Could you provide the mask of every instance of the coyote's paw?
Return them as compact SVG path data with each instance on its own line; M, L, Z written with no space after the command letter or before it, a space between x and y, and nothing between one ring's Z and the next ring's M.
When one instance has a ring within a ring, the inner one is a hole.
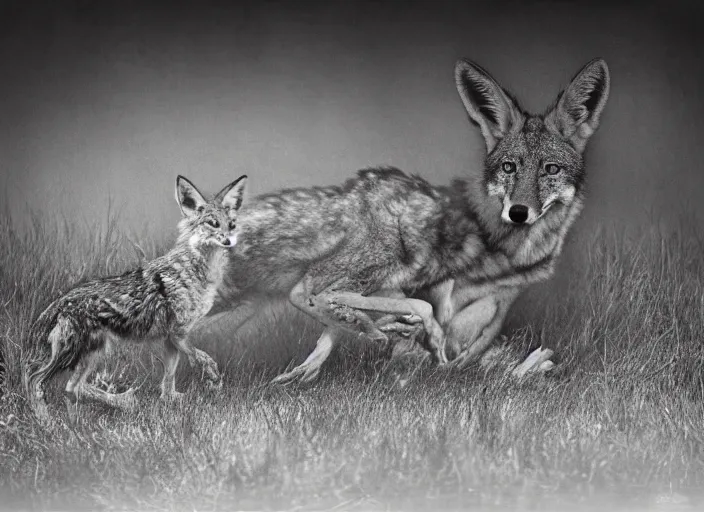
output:
M514 377L521 378L530 373L544 373L551 370L554 366L554 364L550 359L554 353L553 350L541 346L535 350L526 358L524 362L520 364L513 370L512 374Z
M386 331L392 331L397 329L400 331L411 329L412 327L423 323L423 319L418 315L415 314L401 315L388 314L381 317L374 322L377 328Z
M205 380L208 387L210 389L218 390L222 388L222 377L219 371L215 362L213 361L211 365L204 366L203 371Z
M206 353L202 350L196 349L195 355L201 370L201 379L205 379L208 388L217 390L222 388L222 377L218 369L217 363Z
M424 334L424 328L421 317L417 315L404 315L400 316L394 315L386 315L375 322L375 324L380 331L387 335L390 341L395 344L402 340L407 339L415 340Z
M432 355L437 365L441 366L449 364L445 348L446 344L446 338L443 331L437 322L433 321L433 327L432 331L428 332L428 337L426 341L427 349Z
M461 370L467 368L471 364L476 361L477 361L477 357L472 355L465 350L463 350L453 359L448 363L448 367L454 369Z
M288 372L285 372L274 378L271 382L272 384L283 385L291 384L295 382L306 383L310 382L316 379L320 372L320 367L300 366Z
M215 391L222 389L223 385L222 379L219 375L217 378L208 378L206 382L206 386L210 389L213 390L217 390Z

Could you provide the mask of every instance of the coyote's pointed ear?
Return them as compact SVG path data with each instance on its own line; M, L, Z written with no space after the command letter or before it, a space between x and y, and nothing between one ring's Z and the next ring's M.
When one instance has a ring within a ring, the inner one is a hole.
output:
M197 214L204 207L207 202L202 195L192 183L181 175L178 175L176 182L176 199L184 216L189 217Z
M582 152L589 138L598 127L599 119L608 98L610 85L609 71L606 62L600 59L594 59L585 66L573 79L569 85L559 97L556 106L545 118L546 124L567 139L578 151Z
M239 209L243 201L244 190L246 185L247 175L243 175L225 187L215 196L215 200L227 209L234 211Z
M519 122L523 114L513 100L491 76L480 66L468 60L461 59L457 62L455 68L455 76L457 88L466 109L471 119L478 124L486 143L488 152L492 151L499 140L505 136L513 126Z

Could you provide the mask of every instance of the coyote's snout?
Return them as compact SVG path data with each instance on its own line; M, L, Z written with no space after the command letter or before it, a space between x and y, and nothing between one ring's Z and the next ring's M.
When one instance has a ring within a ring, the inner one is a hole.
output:
M237 213L241 204L245 181L244 176L225 187L211 200L206 200L193 184L179 175L177 180L176 198L183 214L175 246L166 254L122 275L95 280L77 286L49 305L34 324L31 335L36 347L26 366L25 381L30 401L36 413L45 419L48 415L44 395L44 383L62 370L74 370L66 387L67 392L104 402L115 407L128 408L134 404L133 390L118 394L109 393L86 382L98 362L98 357L114 343L126 341L162 341L165 349L162 398L177 396L174 377L181 352L187 357L190 364L201 366L203 373L213 386L220 386L220 376L215 362L203 351L193 347L187 338L191 327L211 309L216 289L221 283L227 262L227 252L236 242Z

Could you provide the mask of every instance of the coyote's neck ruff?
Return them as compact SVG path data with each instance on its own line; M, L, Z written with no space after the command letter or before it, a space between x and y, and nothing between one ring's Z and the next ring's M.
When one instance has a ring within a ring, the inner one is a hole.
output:
M546 213L532 224L508 224L501 220L502 205L474 181L457 179L450 187L434 187L433 191L438 199L438 223L430 233L438 243L429 254L418 255L418 272L415 278L416 282L406 286L412 291L451 278L473 285L476 289L486 286L505 286L510 283L522 284L536 281L548 277L561 250L565 234L582 209L582 192L577 192L569 205L560 203L552 205Z
M313 378L330 352L340 328L364 333L375 339L386 339L381 324L389 315L373 322L370 312L391 314L404 317L404 322L420 321L428 334L427 347L441 363L445 358L445 332L453 355L466 362L482 352L497 333L509 306L522 286L549 276L568 229L581 209L584 168L582 154L587 140L596 128L608 95L609 75L605 62L596 59L584 67L545 115L531 116L480 67L464 59L456 65L457 88L470 118L480 128L488 149L484 169L444 187L434 187L420 177L407 175L396 169L367 169L341 186L288 190L258 197L242 210L240 220L241 243L234 249L218 309L228 309L260 297L287 294L292 303L328 326L312 355L301 365L279 379Z
M52 303L40 316L34 326L32 335L37 345L37 353L28 363L26 382L31 402L40 416L47 416L43 384L55 374L64 369L74 370L65 390L79 396L83 395L119 407L126 407L133 403L132 390L115 396L85 382L96 364L96 357L112 343L122 341L163 341L165 345L164 377L162 383L162 397L175 396L174 376L180 352L184 353L192 364L200 364L213 385L218 385L220 380L216 364L207 354L191 346L187 338L189 331L211 308L217 288L221 285L228 261L227 252L234 245L237 211L241 204L245 181L241 178L226 187L209 202L187 179L178 177L176 195L183 214L176 243L170 251L140 267L118 276L89 281L74 288Z

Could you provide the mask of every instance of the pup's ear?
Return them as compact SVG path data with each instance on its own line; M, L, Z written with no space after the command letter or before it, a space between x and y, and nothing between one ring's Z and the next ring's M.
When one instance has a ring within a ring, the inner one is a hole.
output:
M472 121L479 125L487 147L488 153L492 151L500 139L504 137L514 125L522 120L523 114L514 101L503 89L482 67L468 60L462 59L457 62L455 68L455 78L458 91L466 109Z
M583 151L589 138L598 127L600 116L608 98L610 86L610 77L608 67L605 61L601 59L595 59L584 66L558 98L556 105L545 119L547 125L568 140L579 153Z
M220 203L225 208L232 211L237 211L242 205L245 187L247 179L247 175L243 175L223 188L221 191L216 194L215 201Z
M176 181L176 199L182 212L185 217L190 217L195 215L200 212L207 202L195 186L187 179L179 174Z

